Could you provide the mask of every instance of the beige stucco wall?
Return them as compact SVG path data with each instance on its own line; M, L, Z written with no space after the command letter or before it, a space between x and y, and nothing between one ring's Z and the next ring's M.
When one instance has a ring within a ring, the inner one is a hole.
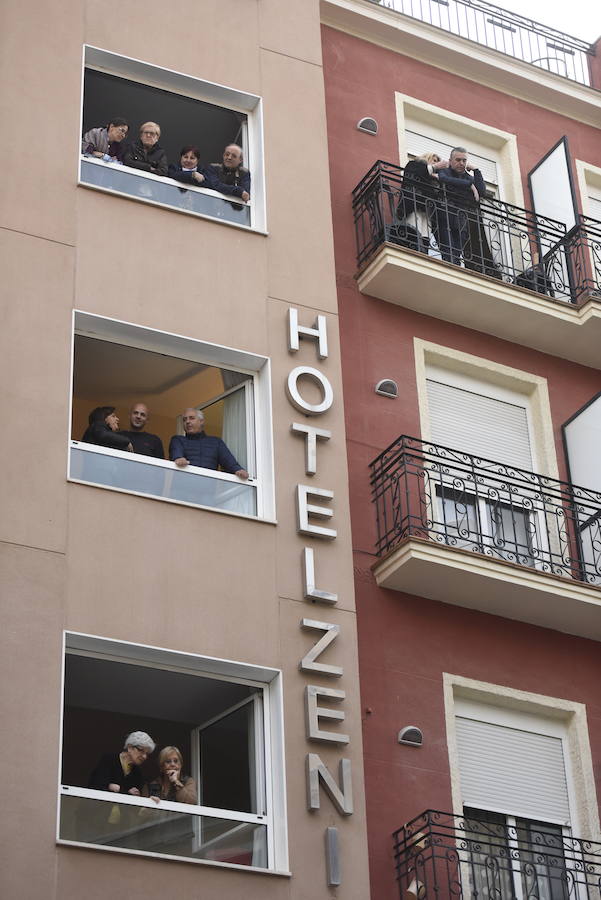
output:
M317 0L296 0L283 6L276 0L177 0L173 3L94 0L28 7L13 0L8 4L3 32L4 121L11 123L2 182L3 346L0 369L6 396L2 458L4 489L0 525L3 619L0 673L6 751L19 770L3 792L1 877L4 897L53 900L74 898L196 896L226 898L309 898L326 896L323 829L330 824L340 828L343 874L338 900L359 900L369 894L362 780L360 716L344 433ZM55 836L60 729L60 653L63 628L283 669L284 677L287 796L291 877L271 876L57 846ZM278 525L255 522L70 483L66 480L69 419L71 312L75 308L271 357ZM262 96L264 104L268 236L258 235L76 186L82 49L85 43ZM311 482L334 491L336 542L304 541L295 532L294 488L305 481L303 441L288 430L299 417L284 395L285 376L296 364L316 365L315 345L305 340L294 357L286 351L286 314L290 305L298 306L301 324L312 325L316 312L327 312L330 357L318 365L334 385L335 406L313 423L334 433L331 442L318 448L319 470ZM304 762L307 752L319 752L335 774L341 751L309 744L305 736L303 690L308 682L345 689L345 729L352 737L343 754L353 760L355 814L343 820L322 792L321 811L306 812ZM298 627L303 616L342 624L342 633L327 660L345 668L340 682L299 674L298 663L316 637ZM338 609L320 608L302 601L301 552L304 545L315 546L319 583L340 595Z

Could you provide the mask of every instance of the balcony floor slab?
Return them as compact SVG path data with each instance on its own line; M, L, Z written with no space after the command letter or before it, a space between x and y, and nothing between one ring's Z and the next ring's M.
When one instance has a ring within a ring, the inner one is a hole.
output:
M510 563L492 559L481 554L437 544L431 541L408 538L371 567L378 586L536 625L596 640L601 640L601 589L580 582Z
M426 255L384 243L369 263L357 276L358 289L363 293L418 312L592 367L599 366L601 339L601 302L591 299L578 306L551 299Z

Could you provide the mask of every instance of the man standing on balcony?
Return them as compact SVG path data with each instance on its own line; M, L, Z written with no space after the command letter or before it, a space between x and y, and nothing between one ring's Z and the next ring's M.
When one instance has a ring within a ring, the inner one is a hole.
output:
M215 470L219 467L226 472L236 475L244 480L249 479L249 473L240 466L224 442L219 438L207 435L204 431L204 416L202 412L194 408L187 408L183 414L183 424L185 436L175 435L170 439L169 456L178 467L184 468L190 464Z
M480 233L479 203L486 190L484 180L480 170L468 163L467 150L462 147L456 147L451 151L448 168L438 170L439 183L444 187L437 213L438 235L439 248L444 260L460 266L462 257L473 256L465 251L470 238L470 233ZM472 249L478 255L477 247Z
M158 142L161 134L160 126L154 122L146 122L140 126L139 139L125 149L123 160L124 165L139 169L160 176L166 176L168 172L168 165L166 152L160 146Z
M148 407L143 403L139 402L132 405L129 412L130 430L120 432L128 437L133 447L134 453L154 457L160 459L164 459L164 451L162 442L159 436L145 431L144 430L149 418L149 412Z

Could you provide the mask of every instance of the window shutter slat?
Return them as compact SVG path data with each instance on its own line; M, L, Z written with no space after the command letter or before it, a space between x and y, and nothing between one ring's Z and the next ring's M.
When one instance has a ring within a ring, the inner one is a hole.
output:
M407 153L412 157L420 156L428 152L437 153L441 158L448 159L454 145L439 140L438 139L406 129L405 134ZM498 186L497 162L470 152L468 152L468 160L474 167L479 168L486 183L493 186ZM461 145L460 140L456 143Z

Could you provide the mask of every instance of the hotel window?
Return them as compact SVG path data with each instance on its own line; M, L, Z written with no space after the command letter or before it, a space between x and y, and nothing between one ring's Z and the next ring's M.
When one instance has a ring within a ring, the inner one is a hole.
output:
M172 502L217 509L238 515L274 519L274 501L269 361L264 357L81 312L74 313L74 340L71 433L68 478L74 481ZM150 410L145 432L159 436L167 456L172 435L183 434L182 413L186 408L197 408L205 417L205 434L222 441L241 467L249 472L248 481L226 471L194 465L179 468L173 461L82 441L91 411L101 406L115 406L120 430L130 430L129 408L142 401Z
M92 47L86 47L84 58L83 95L81 129L82 136L92 128L106 126L112 117L124 117L130 126L125 143L136 142L140 125L147 121L157 122L161 130L159 144L165 150L169 164L179 164L181 147L192 145L199 147L201 166L222 161L224 147L234 142L242 147L244 166L251 171L252 189L250 202L205 187L185 185L173 179L82 154L80 158L79 183L88 187L123 195L142 201L256 230L265 230L262 118L261 98L255 96Z
M287 845L284 793L283 740L280 673L272 669L76 634L66 634L65 649L63 734L58 841L113 851L281 871L287 870ZM142 787L142 796L87 787L100 759L108 755L118 759L128 733L142 730L152 737L157 749L139 767L140 782L147 786L159 776L158 753L165 746L177 746L183 758L182 777L188 783L196 803L150 798L153 789Z

